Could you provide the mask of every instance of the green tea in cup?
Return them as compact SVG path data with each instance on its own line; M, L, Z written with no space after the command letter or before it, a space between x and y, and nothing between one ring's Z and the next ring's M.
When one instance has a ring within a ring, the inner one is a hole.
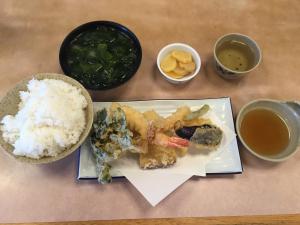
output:
M226 67L232 70L239 71L246 71L252 68L254 64L255 60L254 59L254 52L246 43L236 40L232 39L234 40L229 40L224 42L220 45L216 51L216 54L219 61Z
M246 74L255 69L259 64L261 60L261 51L257 43L249 37L245 35L235 33L231 33L223 36L219 38L215 44L214 49L214 62L215 68L219 75L227 79L234 79L242 77Z

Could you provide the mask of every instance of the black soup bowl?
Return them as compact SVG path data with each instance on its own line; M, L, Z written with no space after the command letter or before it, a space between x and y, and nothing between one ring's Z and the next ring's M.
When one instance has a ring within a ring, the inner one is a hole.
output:
M68 34L62 43L59 54L59 59L61 67L64 73L80 82L85 88L92 90L103 90L116 87L128 81L136 72L140 65L142 57L142 51L140 43L135 34L123 25L109 21L94 21L82 25L76 28Z

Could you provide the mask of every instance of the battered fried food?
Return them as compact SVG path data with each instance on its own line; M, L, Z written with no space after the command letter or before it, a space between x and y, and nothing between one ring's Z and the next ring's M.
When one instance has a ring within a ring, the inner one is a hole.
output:
M149 153L144 154L140 154L139 163L141 168L143 169L147 169L162 168L170 166L176 163L176 153L174 149L155 145L149 145L148 152Z
M123 156L127 152L139 153L139 160L140 168L145 169L164 168L175 164L178 156L182 157L187 153L189 145L191 144L199 149L205 148L211 150L216 149L220 144L223 137L223 133L221 129L211 123L211 121L202 117L209 109L208 105L202 106L199 110L192 112L190 108L186 106L180 107L171 115L165 118L159 115L156 111L152 110L142 113L135 109L129 106L116 103L112 103L109 109L103 109L97 112L94 122L91 138L92 147L97 164L98 179L100 183L107 183L111 181L110 168L110 162Z
M142 139L146 139L147 137L148 122L147 121L141 112L140 112L132 107L131 107L127 105L123 105L116 103L112 103L111 107L112 109L118 107L122 109L125 114L126 118L127 125L130 130L137 133L141 136Z
M164 118L157 113L157 112L153 110L150 110L145 112L144 111L143 115L145 119L149 122L153 121L151 122L158 128L160 127L164 120Z
M223 131L218 127L212 124L211 120L202 118L202 116L208 112L210 108L209 105L205 104L199 109L185 116L182 121L177 121L175 124L175 131L178 136L187 140L195 147L200 150L213 150L218 148L220 144L223 137Z
M148 134L151 133L152 135L150 136L148 135L148 142L155 145L172 148L186 148L188 145L188 141L182 138L175 136L175 132L167 130L164 131L163 126L162 126L165 120L153 110L149 111L148 111L143 114L150 124L149 131L148 129Z
M133 152L140 153L146 153L148 150L148 140L147 142L148 136L148 122L145 118L143 114L137 110L127 105L123 105L116 103L112 103L111 106L111 110L114 110L115 108L119 108L124 112L126 119L127 125L129 129L133 134L132 143L135 148L132 149Z
M185 106L181 107L179 107L174 113L166 118L165 119L163 122L163 129L164 131L168 131L173 130L176 123L176 122L181 121L183 120L185 116L191 113L191 109L189 107Z
M211 123L211 120L209 119L207 119L199 117L200 118L196 118L191 120L185 120L181 121L180 125L181 124L183 126L189 126L187 127L195 126L199 126L204 124Z
M223 137L223 133L221 129L218 127L214 125L210 124L206 124L199 126L195 131L193 135L190 140L197 148L201 150L202 149L215 150L220 144Z
M125 116L124 112L119 108L112 109L108 112L105 108L96 113L91 134L91 144L93 153L95 157L98 177L98 181L103 184L111 182L112 178L110 174L110 167L109 162L113 161L121 157L126 151L130 149L132 145L131 141L132 133L127 127Z
M176 151L179 151L180 156L184 155L187 151L188 141L179 137L171 136L166 135L163 131L164 118L162 117L153 110L149 111L143 113L144 117L147 119L150 124L149 133L153 134L149 138L148 153L144 154L140 154L140 158L139 160L141 168L146 169L150 169L167 167L174 164L176 161L177 156Z

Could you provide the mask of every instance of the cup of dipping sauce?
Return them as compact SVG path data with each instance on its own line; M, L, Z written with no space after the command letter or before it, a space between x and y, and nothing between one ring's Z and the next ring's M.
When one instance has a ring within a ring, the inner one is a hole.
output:
M231 33L223 36L218 39L215 44L214 49L214 65L215 69L219 75L226 79L235 79L243 77L243 76L256 68L259 64L262 58L261 51L258 45L254 40L247 36L242 34L235 33Z
M238 115L236 121L236 129L240 140L247 150L259 158L267 161L278 162L286 160L299 150L300 140L300 104L296 102L283 102L267 99L258 99L260 100L255 100L243 106Z

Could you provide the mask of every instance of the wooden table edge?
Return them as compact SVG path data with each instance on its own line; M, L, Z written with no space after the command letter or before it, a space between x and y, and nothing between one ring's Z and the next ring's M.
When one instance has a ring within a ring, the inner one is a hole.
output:
M24 225L73 225L125 225L174 225L235 225L300 225L300 214L283 214L281 215L266 215L244 216L233 216L211 217L195 217L173 218L166 218L144 219L136 219L114 220L85 221L54 222L15 223L13 224ZM1 223L0 225L8 224L6 223Z

